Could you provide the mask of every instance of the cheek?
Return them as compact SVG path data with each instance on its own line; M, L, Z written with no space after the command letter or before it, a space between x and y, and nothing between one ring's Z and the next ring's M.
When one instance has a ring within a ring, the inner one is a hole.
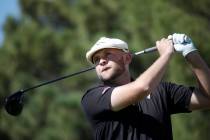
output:
M123 56L119 56L117 60L117 62L120 66L124 66L125 64L125 60Z
M121 57L123 56L115 55L113 56L114 60L119 61L123 58Z
M95 69L96 73L98 74L100 71L99 67L97 66Z
M117 55L111 55L113 56L109 59L115 62L120 64L123 63L124 65L124 61L123 56Z
M121 69L124 67L125 63L123 57L116 57L113 62L111 60L110 63L111 65L113 63L114 68Z

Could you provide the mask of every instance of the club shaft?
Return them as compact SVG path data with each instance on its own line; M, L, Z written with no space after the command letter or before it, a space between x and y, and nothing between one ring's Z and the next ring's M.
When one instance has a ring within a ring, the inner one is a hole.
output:
M134 56L143 54L147 53L151 53L152 52L157 51L157 47L150 47L152 48L148 48L138 52L134 53Z
M52 80L48 81L42 83L29 88L22 90L20 91L25 92L26 92L33 89L43 86L48 84L53 83L57 81L58 81L71 77L85 72L95 69L95 66L93 66L88 68L87 68L78 72L75 72L75 73L60 77L57 78Z
M30 90L32 90L39 87L49 84L65 79L70 77L78 75L82 73L87 72L91 70L95 69L95 66L94 66L87 68L78 72L75 72L75 73L60 77L57 78L49 81L44 82L39 84L23 90L19 90L23 93L26 92ZM150 47L152 48L148 48L138 52L134 53L133 52L133 56L135 56L139 55L153 52L157 50L157 48L155 47Z

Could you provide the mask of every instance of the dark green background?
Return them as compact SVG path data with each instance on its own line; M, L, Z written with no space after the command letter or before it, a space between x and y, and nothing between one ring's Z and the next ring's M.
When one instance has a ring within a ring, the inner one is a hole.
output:
M59 76L71 73L90 66L86 61L85 56L86 51L102 36L119 38L127 42L131 51L135 52L155 45L155 41L175 32L185 33L191 37L203 58L210 64L210 31L210 0L116 0L19 0L22 15L18 20L13 17L8 17L4 25L5 39L0 49L0 98L1 102L0 109L0 140L92 140L92 130L82 111L80 103L81 98L87 88L92 86L98 81L94 71L90 72L34 90L30 92L30 98L26 98L26 105L21 115L17 117L9 116L3 108L3 101L4 97L22 88L26 88L41 82L52 79ZM210 111L198 111L188 114L173 115L173 128L175 140L210 140L210 125L209 121L210 115ZM181 55L175 54L171 62L165 75L165 80L188 85L195 84L195 80L188 66ZM133 76L137 76L153 63L158 56L156 53L136 57L131 66L131 71Z

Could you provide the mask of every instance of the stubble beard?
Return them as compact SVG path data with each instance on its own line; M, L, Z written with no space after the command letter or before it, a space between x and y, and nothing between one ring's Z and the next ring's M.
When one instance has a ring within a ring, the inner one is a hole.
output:
M103 74L98 74L99 79L104 83L109 83L118 84L116 83L120 76L124 75L123 74L126 70L125 66L123 66L125 65L121 63L120 65L112 67L105 72L108 72L108 75L107 76L103 76Z

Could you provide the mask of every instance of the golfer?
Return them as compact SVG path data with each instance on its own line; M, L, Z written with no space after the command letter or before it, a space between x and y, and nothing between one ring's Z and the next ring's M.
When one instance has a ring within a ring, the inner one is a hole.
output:
M152 65L135 79L133 79L129 71L129 64L131 63L132 59L131 53L129 52L127 43L119 39L109 38L103 37L99 39L91 49L87 52L86 56L87 60L96 66L96 72L98 77L102 82L102 83L88 90L83 97L81 102L87 117L93 127L95 140L172 140L173 138L172 132L171 115L178 113L186 113L200 109L210 109L210 71L207 65L202 58L193 43L191 39L184 34L180 34L174 33L171 39L163 38L155 43L159 54L159 56ZM197 86L190 87L169 82L163 82L162 79L170 61L172 58L175 51L183 55L183 61L186 60L195 76L198 82Z

